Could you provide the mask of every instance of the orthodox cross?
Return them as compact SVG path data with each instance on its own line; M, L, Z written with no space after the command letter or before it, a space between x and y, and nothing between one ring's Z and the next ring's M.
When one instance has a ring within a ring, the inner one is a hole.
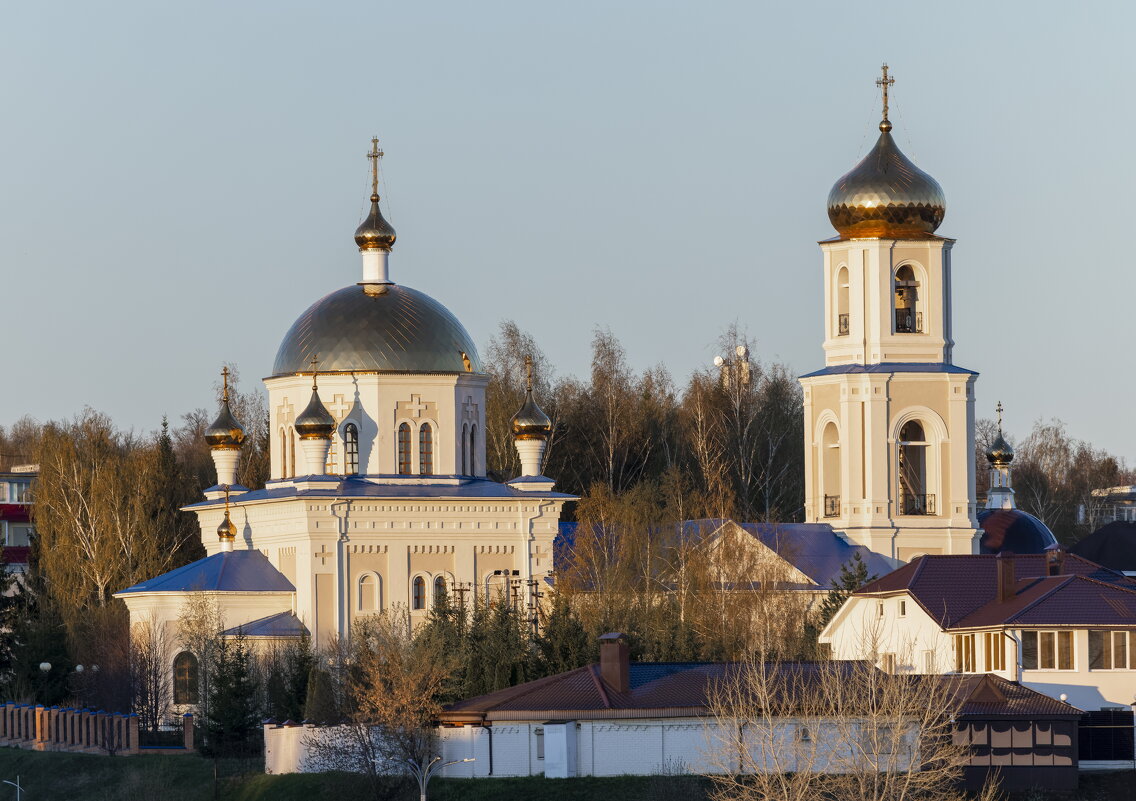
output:
M342 394L334 394L329 408L335 416L338 421L344 417L350 406Z
M996 410L998 417L998 425L999 431L1001 434L1002 428L1003 406L1000 400L996 406Z
M283 403L278 406L278 415L282 423L291 421L294 408L288 399L285 399Z
M326 544L321 544L321 548L320 552L315 553L313 557L321 559L321 565L326 566L328 558L332 557L334 554L330 551L328 551Z
M379 149L377 137L372 137L372 150L367 154L367 158L371 161L372 177L372 190L373 200L378 200L378 163L380 158L384 155L383 151Z
M465 419L474 420L477 418L477 404L473 403L472 395L467 397L463 405L463 411Z
M313 354L313 355L309 363L310 363L312 369L313 377L313 392L317 389L316 377L318 365L318 354Z
M415 418L420 417L422 412L427 408L427 405L421 402L420 395L413 394L410 396L411 402L403 407L412 412Z
M877 87L882 87L883 93L883 121L888 121L888 88L895 83L894 78L888 76L888 66L885 62L882 66L882 78L875 79Z
M230 373L229 369L226 364L222 369L223 385L222 401L227 403L229 399L228 388L228 377Z
M526 355L525 359L526 379L526 385L527 391L531 392L533 387L532 370L532 360L531 355Z

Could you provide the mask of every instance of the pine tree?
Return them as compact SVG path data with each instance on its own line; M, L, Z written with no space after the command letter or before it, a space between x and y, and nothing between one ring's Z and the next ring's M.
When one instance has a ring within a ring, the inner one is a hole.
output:
M574 669L588 663L592 658L592 648L587 632L565 596L557 593L553 601L552 610L542 631L535 641L537 653L537 669L541 675L552 675Z
M832 581L832 585L819 610L817 618L814 623L817 632L823 629L854 591L870 581L875 580L876 575L869 575L867 566L857 550L850 561L842 565L839 576Z
M257 704L258 684L252 665L252 656L243 635L238 635L235 639L221 638L218 642L211 685L209 708L205 719L206 747L212 755L230 756L254 753L259 748L260 720Z
M326 670L313 666L310 671L307 682L307 692L303 712L303 720L315 723L328 723L338 721L340 714L335 699L335 693L331 677Z

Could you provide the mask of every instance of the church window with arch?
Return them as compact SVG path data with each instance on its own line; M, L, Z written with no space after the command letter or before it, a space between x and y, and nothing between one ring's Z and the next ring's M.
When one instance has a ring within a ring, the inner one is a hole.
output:
M469 474L468 463L468 439L469 433L468 426L463 426L461 438L461 472L464 476Z
M431 425L427 423L423 423L420 427L419 432L419 449L420 475L432 475L434 472L433 455L433 430Z
M398 464L398 473L401 475L411 475L411 428L409 424L404 422L398 428L397 448Z
M343 431L344 449L344 467L346 475L357 475L359 472L359 438L357 426L353 423L347 423L344 427Z
M841 501L842 477L840 459L840 441L838 428L835 422L829 421L824 427L821 439L821 456L820 460L821 474L821 483L823 495L823 516L827 518L840 517Z
M426 607L426 585L423 576L417 576L413 579L412 586L412 610L424 610Z
M188 705L199 703L198 660L193 654L187 651L183 651L176 656L173 663L173 695L175 704Z
M935 515L935 496L928 490L929 444L923 425L917 420L909 420L900 428L898 448L898 478L900 514L907 515Z
M287 435L287 429L281 428L279 433L280 435L280 478L288 478L287 449L288 440Z
M434 582L434 604L443 603L447 595L447 585L445 577L441 575L435 577Z
M919 283L912 265L901 265L895 273L894 288L895 334L923 333L923 323L922 300Z
M380 582L374 574L365 573L358 579L358 590L357 607L359 612L376 612L381 611L381 597Z
M850 332L849 291L849 272L847 266L841 266L837 273L835 292L836 319L835 332L836 336L848 336Z
M476 453L477 455L477 426L474 424L470 426L469 441L469 458L468 475L477 475Z
M296 474L296 438L294 428L290 427L288 431L289 451L289 462L288 477L294 477Z

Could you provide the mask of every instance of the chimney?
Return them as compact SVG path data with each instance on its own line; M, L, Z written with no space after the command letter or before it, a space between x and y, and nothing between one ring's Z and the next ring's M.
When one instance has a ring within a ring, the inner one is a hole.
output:
M1060 544L1056 544L1049 546L1046 550L1046 576L1056 576L1064 574L1065 552Z
M1013 552L1000 552L997 557L997 600L1002 603L1014 597L1015 573Z
M600 637L600 674L602 679L613 692L624 693L629 692L629 649L622 633L608 633Z

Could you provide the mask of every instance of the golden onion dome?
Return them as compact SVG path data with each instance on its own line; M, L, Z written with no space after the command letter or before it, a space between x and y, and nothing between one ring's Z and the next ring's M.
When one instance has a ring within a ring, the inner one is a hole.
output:
M227 396L223 398L220 412L216 420L206 429L204 436L211 449L218 450L228 450L239 449L245 437L245 431L233 415L230 408Z
M526 398L524 404L511 421L514 436L518 439L547 439L552 431L552 423L550 419L540 408L535 401L531 387L526 391Z
M226 509L223 521L218 527L217 532L219 539L223 541L235 539L237 532L236 527L231 520L228 509Z
M986 457L991 464L996 467L1001 467L1008 466L1012 461L1014 457L1014 450L1006 440L1000 429L997 436L986 452Z
M945 196L941 187L935 179L915 166L899 149L891 135L891 123L885 118L880 125L881 134L872 150L854 168L835 183L828 196L828 215L833 226L844 238L922 238L933 234L942 222L946 211Z
M369 215L357 229L355 233L355 241L360 250L373 250L390 251L396 239L396 232L390 224L382 215L379 206L379 194L371 194L371 209Z
M295 429L303 440L318 439L330 439L336 427L335 420L321 401L317 390L313 387L312 395L308 405L296 419L294 425Z

